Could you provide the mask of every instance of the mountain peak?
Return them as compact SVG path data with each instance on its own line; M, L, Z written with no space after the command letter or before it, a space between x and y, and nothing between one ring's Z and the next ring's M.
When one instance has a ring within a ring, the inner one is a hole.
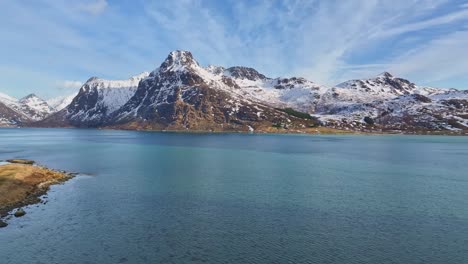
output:
M19 100L20 103L25 103L25 104L33 102L37 103L41 103L46 102L41 98L36 95L37 94L32 93L24 97Z
M226 70L232 77L236 78L247 79L253 81L254 81L262 79L266 79L266 76L260 73L256 70L252 68L239 66L234 66L236 67L231 67Z
M84 83L88 83L93 82L99 79L98 77L94 76L92 77L91 77Z
M378 77L393 78L394 76L388 72L384 72L380 74L377 76Z
M39 98L36 94L32 93L22 98L21 100L24 100L34 98Z
M169 53L168 57L165 60L161 65L160 68L163 71L177 71L182 70L188 67L199 67L199 66L198 62L194 59L192 53L188 51L177 50Z
M149 76L150 72L144 71L146 72L143 72L134 76L130 77L129 81L130 80L136 80L140 81L140 80L145 78Z

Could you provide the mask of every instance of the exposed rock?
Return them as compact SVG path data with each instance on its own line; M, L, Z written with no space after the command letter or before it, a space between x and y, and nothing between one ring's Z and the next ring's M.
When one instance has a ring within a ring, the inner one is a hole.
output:
M31 165L35 164L35 161L27 159L10 159L6 161L10 163L21 164Z
M1 220L0 221L0 228L4 228L5 227L9 225L5 222Z
M16 210L14 214L15 217L21 217L27 214L26 213L22 208L20 208Z
M108 81L93 77L87 81L69 106L31 126L54 127L100 127L126 129L202 131L248 131L252 129L258 132L272 132L271 127L291 130L314 127L318 125L353 131L371 130L380 131L448 131L462 133L468 125L468 118L465 118L468 108L468 92L452 89L448 90L418 86L412 82L385 72L373 78L352 80L340 84L335 87L327 87L319 85L300 77L282 78L270 78L251 68L238 66L227 68L216 66L202 67L189 51L173 51L158 68L151 72L136 76L124 81ZM299 118L297 113L302 113L315 116L319 120ZM278 109L290 109L294 111L279 111ZM11 124L25 123L20 120Z

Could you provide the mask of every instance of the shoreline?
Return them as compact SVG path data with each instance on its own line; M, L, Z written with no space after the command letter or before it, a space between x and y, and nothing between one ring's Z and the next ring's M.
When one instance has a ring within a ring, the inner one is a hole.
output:
M114 127L91 127L87 128L79 127L39 127L28 126L24 127L0 127L1 128L13 129L17 128L34 129L67 129L98 130L121 131L151 132L170 133L195 134L239 134L278 135L276 134L293 135L357 135L371 136L378 135L397 135L420 136L468 136L468 130L458 131L406 131L402 130L366 131L350 130L327 127L308 128L303 130L273 129L266 131L261 130L249 131L237 130L239 131L231 130L197 130L175 129L130 129Z
M5 203L0 205L0 223L2 219L10 217L14 215L13 210L42 202L41 196L46 195L52 185L61 184L69 180L75 176L75 174L59 170L53 169L40 165L36 165L34 161L21 159L14 159L1 162L5 164L0 165L0 202Z

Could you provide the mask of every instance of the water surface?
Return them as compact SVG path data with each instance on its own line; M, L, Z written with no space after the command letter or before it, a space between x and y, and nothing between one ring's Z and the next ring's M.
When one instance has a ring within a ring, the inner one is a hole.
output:
M468 138L433 136L327 136L216 134L189 134L69 129L0 129L0 159L28 158L50 167L86 174L54 188L48 194L48 203L27 207L27 216L9 220L9 227L0 230L0 263L322 263L466 263L468 256Z

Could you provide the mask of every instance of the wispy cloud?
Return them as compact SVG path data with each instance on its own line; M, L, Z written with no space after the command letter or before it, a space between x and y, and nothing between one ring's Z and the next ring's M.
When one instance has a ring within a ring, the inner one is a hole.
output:
M26 76L31 81L24 88L35 87L51 93L64 93L65 89L58 89L55 80L74 80L81 83L93 75L108 78L125 78L139 72L156 68L169 52L176 49L189 49L202 64L213 64L226 66L239 65L251 66L271 77L301 75L319 83L333 85L347 79L368 77L384 71L392 71L419 83L443 82L450 78L455 79L468 69L464 61L463 45L468 42L468 7L466 1L458 0L326 0L294 0L276 1L264 0L242 1L228 0L223 2L190 0L170 1L152 1L146 0L128 1L82 0L72 2L65 0L26 0L22 1L0 1L0 27L2 34L0 45L0 67L33 70L48 81L40 82ZM13 78L0 71L0 87L18 87L17 77L21 78L24 74L19 73ZM18 93L18 89L10 88L11 93ZM459 82L458 87L468 87L463 83Z
M432 27L456 22L462 20L468 21L468 9L464 9L459 11L431 19L425 20L420 22L412 23L393 28L389 29L385 31L377 33L377 34L373 36L381 37L388 37L401 34L427 29L434 28Z
M396 58L392 62L390 70L402 75L411 76L419 80L423 83L429 84L443 80L459 77L465 77L468 73L468 61L463 56L466 52L466 47L468 47L468 31L455 32L433 40L421 47L415 48ZM468 88L467 84L465 88Z

